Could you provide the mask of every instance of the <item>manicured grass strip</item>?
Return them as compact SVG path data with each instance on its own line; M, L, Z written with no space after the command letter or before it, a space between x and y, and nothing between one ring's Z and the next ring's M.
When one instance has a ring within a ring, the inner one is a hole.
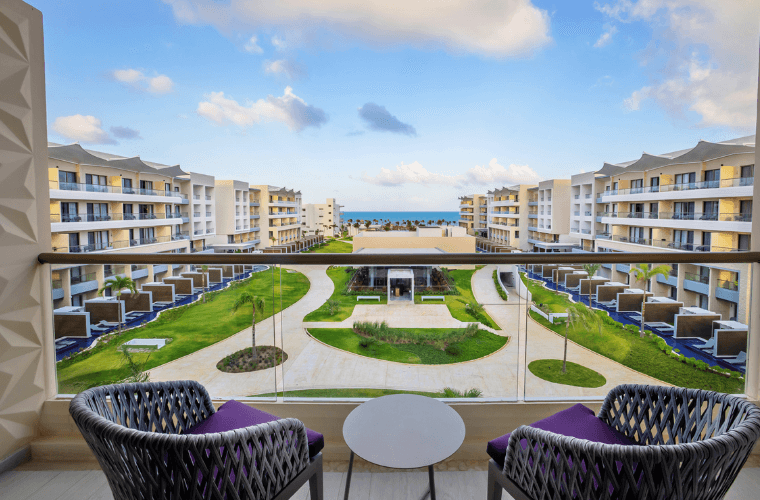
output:
M536 281L525 278L523 280L532 295L532 300L538 304L546 304L552 313L565 313L567 308L570 303L566 296L557 293L544 287L541 282ZM524 276L522 272L520 276Z
M57 363L59 387L59 393L76 393L88 388L123 379L130 374L123 362L123 357L118 347L125 342L137 338L172 338L171 342L161 349L154 351L148 355L140 353L132 354L136 361L143 363L147 359L144 369L149 369L174 360L225 339L251 326L251 307L243 307L232 313L232 305L240 294L247 291L264 299L265 305L261 315L257 315L259 323L272 316L273 310L280 311L280 275L276 271L274 282L274 305L272 301L272 275L270 270L255 275L229 289L206 294L206 303L197 302L190 305L164 311L157 319L143 327L131 330L105 344L101 343L86 354ZM282 271L282 307L286 308L296 302L309 291L310 281L300 272L291 273Z
M597 310L596 313L603 321L601 336L597 327L589 329L581 325L569 328L568 338L572 341L634 370L675 386L703 389L735 394L744 392L744 380L727 377L717 373L697 369L669 356L660 350L653 339L649 337L641 338L638 334L627 331L605 313ZM530 315L532 319L564 337L564 324L552 324L537 314L531 311ZM563 303L565 308L571 303L565 296L551 291L547 291L554 296L555 303ZM535 283L529 280L521 273L522 278L531 293L540 289Z
M307 389L301 390L285 391L284 397L328 398L373 398L396 394L411 394L437 398L443 397L443 393L431 392L384 389L354 388L347 388L345 389ZM274 397L275 393L267 393L250 396L251 397ZM283 391L277 393L277 397L283 397Z
M445 295L445 303L453 317L458 320L465 322L479 322L496 330L501 329L485 311L483 311L475 317L468 311L466 304L472 302L476 302L472 292L471 283L473 274L484 266L477 266L476 270L448 270L449 275L451 276L460 295ZM422 301L420 295L415 295L415 304L440 304L442 301Z
M360 342L363 338L350 329L338 329L310 328L309 333L320 341L337 348L360 355L372 358L411 364L427 364L431 365L448 364L477 359L488 355L498 350L507 343L508 339L480 329L476 335L461 342L449 344L457 348L448 350L458 354L454 355L430 345L421 345L408 343L402 344L391 344L379 342L367 347L361 347ZM427 333L433 333L437 331L448 333L452 329L423 329Z
M536 376L544 380L555 383L579 387L595 388L600 387L606 384L606 379L602 375L595 371L581 365L568 361L566 364L566 373L562 373L562 360L554 359L544 359L542 360L535 360L528 365L529 370Z
M320 244L320 245L313 247L304 253L353 253L353 244L341 241L333 240L329 240L328 242Z
M327 274L334 283L334 290L330 298L339 302L339 304L334 310L334 314L330 316L328 307L326 302L316 310L311 312L305 316L304 321L323 322L337 322L342 321L348 318L352 315L354 308L357 304L357 295L343 295L343 292L353 272L346 272L347 267L334 267L327 270ZM364 303L375 304L387 304L387 296L382 294L379 301L374 300L370 301L364 301ZM369 293L366 295L373 295Z

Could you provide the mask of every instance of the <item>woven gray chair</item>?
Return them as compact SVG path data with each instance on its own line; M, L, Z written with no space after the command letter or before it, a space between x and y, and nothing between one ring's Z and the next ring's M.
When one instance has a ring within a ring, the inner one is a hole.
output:
M77 395L70 404L70 414L96 457L107 479L115 500L191 500L195 499L234 500L283 500L291 497L309 480L312 499L323 500L321 452L310 460L305 426L297 419L284 419L232 431L208 434L191 435L183 433L208 418L215 410L206 389L195 381L108 385L87 390Z
M598 415L599 419L635 443L629 446L604 444L574 438L526 426L520 426L509 437L503 469L492 459L489 464L488 500L500 500L503 488L517 500L572 499L633 499L715 500L723 498L741 470L760 435L760 408L735 396L702 390L640 385L620 385L609 392Z

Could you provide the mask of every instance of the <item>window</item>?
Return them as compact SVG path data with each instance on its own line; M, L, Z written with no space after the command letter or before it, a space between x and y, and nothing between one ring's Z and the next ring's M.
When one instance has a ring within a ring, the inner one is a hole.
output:
M154 219L156 218L154 214L154 209L152 205L144 204L138 204L139 218L142 219Z
M107 177L105 176L89 174L85 175L86 190L96 192L107 192Z
M108 231L98 231L94 232L88 232L88 245L91 250L100 250L108 248L109 244Z
M677 287L670 287L670 291L669 296L672 300L677 300Z
M744 186L753 185L754 169L754 165L741 166L741 176L740 185Z
M702 308L703 309L709 309L708 304L708 296L703 294L698 294L698 307Z
M107 203L87 203L87 221L106 221L111 219L108 215L108 207Z
M659 176L654 177L650 178L650 191L653 192L659 192L660 180Z
M631 185L630 192L632 194L642 193L643 191L643 179L637 179L631 181Z
M694 236L694 231L678 230L674 230L674 241L670 246L673 248L685 250L689 251L693 250Z
M737 220L747 222L752 220L752 216L753 200L740 200L740 214Z
M77 222L82 219L78 216L78 207L77 203L61 202L61 222Z
M658 203L650 203L649 206L650 218L655 219L659 218L658 217Z
M515 231L515 238L519 238L519 231Z
M675 177L675 183L674 190L680 190L695 189L696 175L693 171L692 173L677 174Z
M139 231L140 239L142 244L152 243L156 243L157 241L155 237L155 228L140 228Z
M695 206L694 202L674 202L674 214L673 218L677 220L694 220L694 214Z
M131 204L124 204L123 207L123 216L124 220L135 220L135 216L133 214L133 205Z
M713 170L708 170L704 172L704 182L705 180L704 188L716 188L720 187L720 169L715 169Z
M77 233L70 233L68 236L69 252L80 252L81 250L79 246L79 234Z
M141 180L140 183L141 194L153 194L153 182L151 181L145 181Z
M172 210L171 205L165 205L165 214L167 218L172 216Z
M122 178L122 192L125 194L134 194L132 179L124 178Z
M71 302L72 306L76 307L80 307L83 305L82 302L82 296L80 295L73 295L71 298Z
M748 234L739 234L738 237L738 251L749 251L751 247L751 236Z
M696 250L703 251L707 251L709 252L711 248L711 232L703 232L702 235L702 246Z
M718 201L707 201L703 203L703 216L699 219L704 220L716 221L719 219L718 214Z
M78 186L76 184L76 172L59 171L59 189L66 190L77 190Z
M644 228L638 227L629 227L629 242L643 244L645 243L645 237Z

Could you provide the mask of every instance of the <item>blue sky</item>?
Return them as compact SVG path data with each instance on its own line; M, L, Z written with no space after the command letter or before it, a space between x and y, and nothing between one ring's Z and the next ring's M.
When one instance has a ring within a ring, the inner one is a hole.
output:
M659 153L693 146L699 139L720 140L754 133L760 5L715 6L709 0L627 0L556 2L534 0L470 1L465 9L456 5L430 13L430 3L416 0L351 2L347 0L284 0L263 11L262 2L195 0L76 1L31 0L44 13L49 138L56 142L81 142L85 147L172 164L218 177L299 188L308 203L335 196L349 210L456 210L457 196L523 181L562 177L600 168L604 161L620 162L637 158L642 152Z

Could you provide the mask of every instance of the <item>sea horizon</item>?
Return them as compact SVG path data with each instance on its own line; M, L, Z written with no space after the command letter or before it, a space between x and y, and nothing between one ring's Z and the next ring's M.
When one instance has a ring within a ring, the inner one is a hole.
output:
M342 221L350 219L354 221L361 220L389 220L393 222L408 220L415 220L426 221L431 220L435 221L442 220L452 223L456 223L459 219L459 212L455 211L343 211Z

